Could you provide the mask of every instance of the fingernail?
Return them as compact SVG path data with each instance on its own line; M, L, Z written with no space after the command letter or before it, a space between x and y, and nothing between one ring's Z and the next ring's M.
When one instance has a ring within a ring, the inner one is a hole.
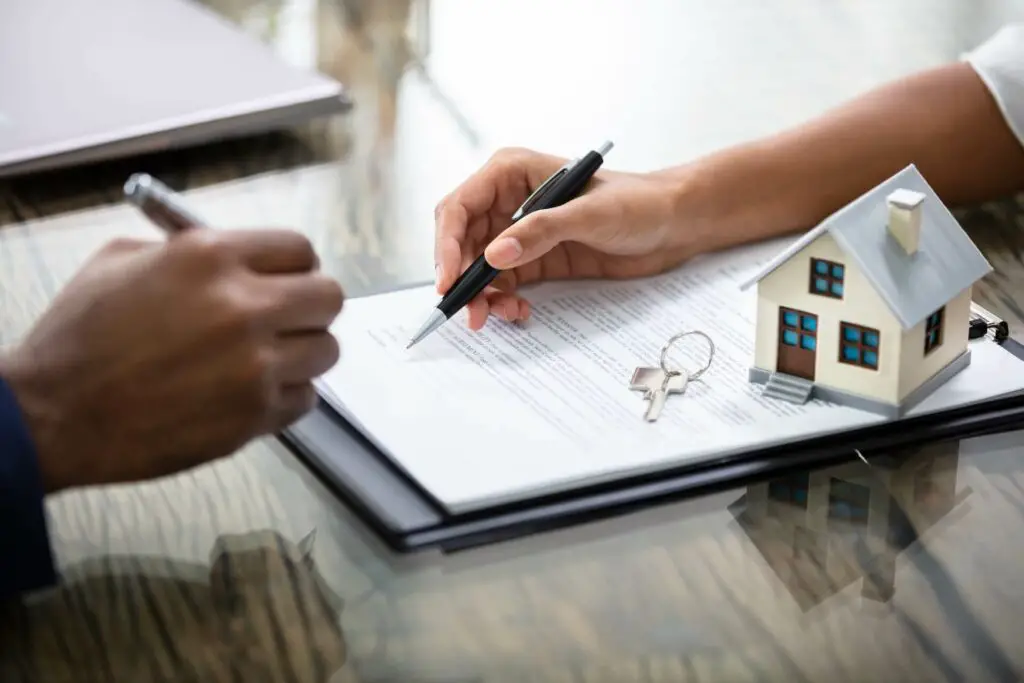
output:
M489 246L487 250L487 259L494 267L499 268L506 266L512 263L522 255L523 251L522 246L517 239L510 237L505 237L498 240Z
M438 288L440 287L441 278L441 274L442 276L440 264L435 263L435 287Z

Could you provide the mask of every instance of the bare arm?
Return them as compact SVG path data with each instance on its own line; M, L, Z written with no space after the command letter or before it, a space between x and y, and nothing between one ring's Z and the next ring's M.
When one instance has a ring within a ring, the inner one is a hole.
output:
M795 129L718 152L684 167L665 171L681 178L680 226L705 248L717 249L807 228L909 164L913 162L948 205L980 201L1007 195L1024 187L1024 149L1010 129L990 92L970 64L958 63L923 72L877 88Z

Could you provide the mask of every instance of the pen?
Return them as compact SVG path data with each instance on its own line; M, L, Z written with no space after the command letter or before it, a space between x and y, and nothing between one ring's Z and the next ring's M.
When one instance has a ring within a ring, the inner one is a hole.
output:
M596 150L590 151L584 156L567 163L544 181L524 202L511 217L512 224L535 211L557 207L575 198L583 189L602 164L605 157L614 145L611 141L606 141ZM482 253L452 285L405 348L410 348L432 333L464 307L493 281L500 271L488 264Z
M192 228L204 227L204 223L182 205L176 194L159 180L144 174L133 174L124 185L123 192L127 200L138 208L159 227L171 235Z

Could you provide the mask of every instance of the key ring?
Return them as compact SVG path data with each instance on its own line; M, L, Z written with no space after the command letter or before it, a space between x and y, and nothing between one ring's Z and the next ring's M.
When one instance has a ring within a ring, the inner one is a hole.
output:
M696 372L687 376L690 381L696 380L710 368L715 354L715 345L711 338L703 332L696 330L676 334L669 339L662 348L660 356L660 366L662 371L667 375L683 374L681 371L670 370L667 366L667 354L673 344L688 336L695 335L703 337L707 342L709 346L709 354L708 359L704 366Z

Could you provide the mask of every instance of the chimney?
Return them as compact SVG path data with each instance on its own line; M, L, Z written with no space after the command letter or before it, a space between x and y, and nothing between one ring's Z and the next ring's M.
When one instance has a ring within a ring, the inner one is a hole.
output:
M919 192L901 188L894 191L887 197L888 211L888 230L901 245L908 254L914 254L918 249L920 236L922 204L926 196Z

